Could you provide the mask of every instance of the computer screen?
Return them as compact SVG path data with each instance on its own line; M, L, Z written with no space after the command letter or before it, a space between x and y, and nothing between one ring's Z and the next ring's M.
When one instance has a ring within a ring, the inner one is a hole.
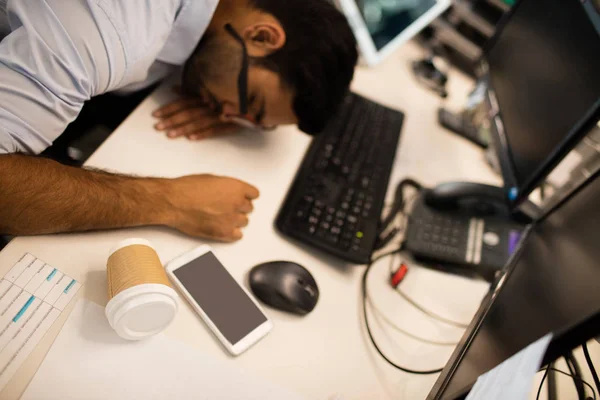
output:
M369 32L372 37L376 48L380 50L421 17L436 4L436 0L356 0Z
M549 165L567 153L576 141L573 136L586 134L581 128L592 119L597 120L600 107L600 16L591 4L577 0L548 0L542 1L525 0L518 2L486 50L484 57L489 73L489 82L496 99L505 136L507 148L499 150L507 153L514 187L525 197L547 170Z
M452 0L336 0L348 18L353 29L363 56L367 63L373 65L380 61L400 45L413 37L450 6Z
M565 341L571 341L571 348L598 335L600 331L600 291L597 286L600 281L600 247L597 242L600 231L600 173L596 173L587 183L550 214L532 227L508 266L506 275L493 293L484 300L476 316L429 395L428 399L454 399L465 394L480 375L490 370L538 339L550 332L555 333L551 347L556 355L563 353Z

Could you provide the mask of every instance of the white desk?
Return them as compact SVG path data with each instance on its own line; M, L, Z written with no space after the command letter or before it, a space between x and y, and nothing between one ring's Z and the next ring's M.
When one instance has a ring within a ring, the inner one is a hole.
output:
M237 177L258 186L261 193L243 240L234 244L212 244L219 257L237 279L242 280L253 265L270 260L291 260L302 264L312 272L320 288L321 296L316 308L309 316L299 317L268 309L275 329L252 349L235 359L228 356L190 307L183 305L175 321L166 334L228 361L234 366L292 389L309 398L325 400L338 393L346 399L417 399L426 397L437 376L417 377L398 372L379 359L364 335L359 297L360 278L364 267L346 265L327 256L289 241L275 231L272 223L311 138L290 127L263 134L250 133L204 141L170 140L152 129L151 111L169 99L170 91L162 88L148 98L137 109L88 161L87 165L128 174L172 177L196 173L212 173ZM436 95L417 85L410 69L410 61L422 57L422 51L410 42L375 69L358 69L352 89L376 100L404 111L406 118L390 186L392 193L396 183L404 177L413 177L428 185L450 180L470 180L497 184L501 181L484 162L483 153L474 146L438 127L436 115L441 102ZM142 237L154 242L163 263L203 242L168 229L151 227L93 233L16 238L0 255L0 274L4 274L24 252L29 252L64 271L84 284L84 296L102 305L107 303L105 267L109 248L123 238ZM486 284L413 267L403 284L404 289L425 305L448 317L469 322L487 288ZM373 300L384 313L398 325L417 334L440 340L459 340L463 332L434 323L406 304L387 284L387 259L373 269L369 285ZM412 368L434 368L443 366L454 348L421 344L388 328L381 332L375 318L374 329L383 348L400 363ZM3 400L18 397L30 379L57 331L56 327L0 396ZM466 77L452 71L449 83L450 108L460 108L473 84Z

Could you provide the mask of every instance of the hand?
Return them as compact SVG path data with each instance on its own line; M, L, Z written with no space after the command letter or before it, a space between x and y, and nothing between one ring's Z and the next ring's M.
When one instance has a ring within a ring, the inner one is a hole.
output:
M152 115L161 120L155 125L155 129L166 132L169 138L176 138L184 136L191 140L198 140L207 138L236 132L241 129L235 124L223 122L214 112L210 110L200 98L183 97L154 111Z
M260 192L254 187L237 179L208 175L194 175L168 180L167 194L169 202L173 208L167 225L192 236L214 239L229 242L238 240L242 238L241 228L245 227L248 223L248 215L253 209L252 200L258 198Z

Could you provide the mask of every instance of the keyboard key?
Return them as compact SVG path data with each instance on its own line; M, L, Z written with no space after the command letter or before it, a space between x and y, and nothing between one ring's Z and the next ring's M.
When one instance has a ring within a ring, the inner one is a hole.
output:
M328 236L326 240L330 243L334 245L335 245L339 242L339 238L335 236Z
M341 248L344 250L345 250L349 249L351 244L349 240L341 240L339 243Z
M328 249L347 252L346 258L362 263L367 260L372 240L376 235L377 221L381 208L379 201L387 187L387 182L383 182L383 178L388 176L391 167L402 122L402 114L352 94L347 97L339 112L340 118L333 118L322 134L314 140L308 153L308 157L301 167L302 175L308 177L303 180L295 183L291 190L293 196L299 196L302 202L285 217L288 228L313 235L315 245L327 251ZM361 241L356 236L356 232L364 232L364 237Z

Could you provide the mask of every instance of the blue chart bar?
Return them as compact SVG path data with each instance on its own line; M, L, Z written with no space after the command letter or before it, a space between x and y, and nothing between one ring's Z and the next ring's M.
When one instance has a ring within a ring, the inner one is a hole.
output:
M55 275L57 271L57 270L55 267L51 273L50 273L46 279L48 281L50 281Z
M35 299L35 296L32 295L21 309L16 315L13 319L13 322L16 323L22 316L26 311L31 304Z
M76 281L74 278L67 286L64 290L65 295L66 294L76 282Z

